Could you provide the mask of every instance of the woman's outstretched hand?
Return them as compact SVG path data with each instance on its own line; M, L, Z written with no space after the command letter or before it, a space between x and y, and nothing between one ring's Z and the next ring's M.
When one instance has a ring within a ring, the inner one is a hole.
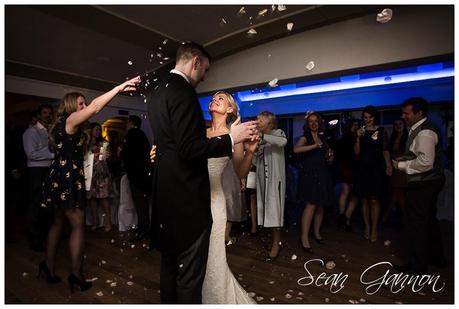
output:
M135 77L125 82L118 86L119 93L120 92L125 92L134 91L138 88L137 87L141 82L140 76Z

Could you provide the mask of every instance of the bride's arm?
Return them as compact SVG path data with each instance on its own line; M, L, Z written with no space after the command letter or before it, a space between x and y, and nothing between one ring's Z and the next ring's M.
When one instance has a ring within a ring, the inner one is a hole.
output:
M256 152L257 147L259 142L258 139L252 142L236 144L234 148L233 158L232 156L234 168L236 173L239 178L246 178L250 170L252 164L252 160Z

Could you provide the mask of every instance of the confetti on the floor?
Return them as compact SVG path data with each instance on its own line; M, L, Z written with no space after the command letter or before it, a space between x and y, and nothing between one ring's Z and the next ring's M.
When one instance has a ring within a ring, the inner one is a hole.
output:
M127 285L132 286L134 283L132 281L128 281L127 284Z
M249 31L248 29L247 35L250 37L252 37L256 35L257 33L258 32L254 29L252 27Z
M257 302L262 302L260 301L264 300L264 297L260 296L257 296L256 298Z
M303 300L303 297L296 297L297 300Z
M128 65L132 65L134 63L132 61L128 61Z
M391 243L391 241L390 240L386 240L385 242L384 240L384 244L385 246L389 246Z
M255 298L256 293L252 292L250 292L249 291L248 296L253 298L254 296Z
M348 300L349 303L354 304L358 304L359 302L355 300L349 299L351 300Z
M291 260L296 260L297 258L297 257L294 253L291 257Z
M285 298L289 299L292 298L292 295L291 295L287 293L286 295L285 293Z
M303 296L304 294L304 293L300 291L301 292L298 292L299 297L300 296Z
M22 275L24 277L28 276L28 273L27 272L23 272Z
M168 39L166 39L162 42L164 46L165 45L166 45L168 41Z
M360 298L359 302L362 303L366 303L366 299L362 298Z
M100 291L95 294L100 297L104 295L102 291Z
M275 283L275 281L269 281L269 285L270 283L271 285Z
M277 87L278 80L279 79L275 78L269 82L268 85L271 87Z
M86 279L86 282L93 282L99 279L97 278L99 277L94 277L90 279Z
M132 243L131 248L135 248L135 244L133 244Z
M107 278L106 283L111 283L113 281L109 279L108 280Z
M400 301L396 301L395 304L404 304Z
M132 279L133 279L133 275L130 275L129 278Z
M335 268L336 267L336 263L332 260L330 261L328 261L325 266L326 266L327 269L331 270Z
M116 287L117 286L117 282L113 282L109 285L112 287Z
M104 260L101 261L102 264L106 264L107 262Z
M427 295L423 292L419 292L418 294L422 296L423 296Z
M238 17L239 15L239 17L245 14L246 14L245 8L243 5L239 10L237 14Z
M111 239L111 242L112 244L115 243L115 239Z
M113 295L116 293L112 290L111 293Z
M273 297L271 298L270 299L271 302L275 301L275 298Z
M329 303L330 299L329 298L325 298L325 302L328 303Z
M293 29L294 23L290 22L291 23L287 23L287 30L290 31Z
M392 18L393 14L393 11L390 9L387 8L377 14L377 19L376 17L377 22L381 23L385 23L389 22Z
M277 5L273 5L272 4L271 9L272 12L276 11L277 7Z

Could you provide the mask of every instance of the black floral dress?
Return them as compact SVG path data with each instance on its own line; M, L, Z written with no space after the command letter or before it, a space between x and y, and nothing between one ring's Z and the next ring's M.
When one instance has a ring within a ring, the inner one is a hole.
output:
M84 185L85 183L83 165L83 155L84 137L83 133L80 129L74 134L70 135L66 133L65 126L68 115L64 115L59 118L54 131L55 144L56 143L55 157L50 167L49 174L43 185L43 197L41 206L47 208L63 209L74 208L84 208L86 204L85 190Z

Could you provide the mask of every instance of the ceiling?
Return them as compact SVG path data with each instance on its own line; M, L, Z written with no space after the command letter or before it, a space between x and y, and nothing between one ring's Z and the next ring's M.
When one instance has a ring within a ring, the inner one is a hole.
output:
M368 14L375 14L384 8L380 6L368 6L350 5L346 6L290 5L280 12L278 6L264 5L244 5L245 14L239 14L242 5L43 5L5 5L5 62L6 74L79 87L104 91L109 89L128 77L149 72L150 84L155 84L156 78L173 68L176 48L184 41L192 40L204 45L214 59L219 59L246 49L266 42L340 21ZM252 28L258 33L250 38L246 32ZM295 24L290 32L286 25L291 22Z

